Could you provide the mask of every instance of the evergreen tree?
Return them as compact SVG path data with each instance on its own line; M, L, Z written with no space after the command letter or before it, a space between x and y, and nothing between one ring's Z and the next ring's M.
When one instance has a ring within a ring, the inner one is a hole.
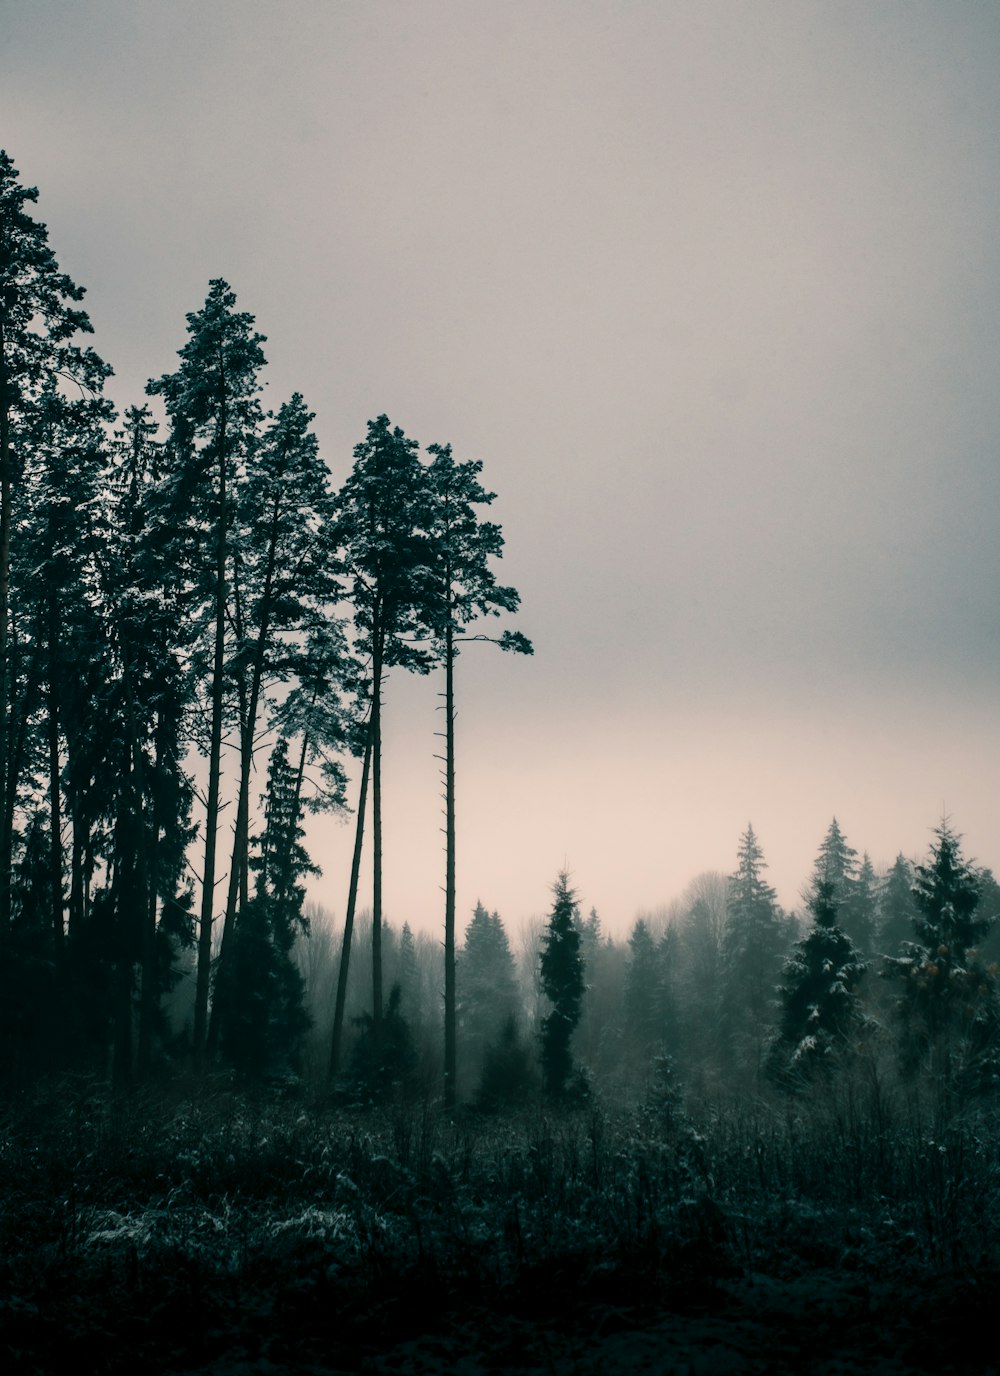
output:
M331 609L340 596L332 550L328 546L332 501L326 465L322 462L311 426L313 417L297 393L277 412L260 441L250 447L245 477L238 490L234 516L233 649L228 668L238 692L240 752L239 781L232 856L209 1035L211 1049L224 1016L227 981L222 977L236 928L239 908L246 905L250 782L262 699L269 686L289 681L303 659L307 674L314 669L301 638L312 629L311 649L316 643L318 626L333 615ZM328 665L334 675L341 666ZM339 622L331 629L337 637Z
M904 942L911 939L917 910L913 892L914 872L912 864L900 852L883 880L879 896L879 933L878 938L880 950L886 953L896 950Z
M864 959L869 957L875 949L877 941L878 917L878 883L869 854L865 851L853 882L849 886L843 900L840 925L853 941Z
M233 941L233 959L221 976L231 983L226 995L228 1014L222 1033L230 1061L242 1072L254 1078L273 1070L298 1070L302 1041L310 1022L304 1008L304 982L292 954L297 935L309 931L304 911L304 876L319 873L303 846L301 820L301 783L297 769L289 762L287 741L281 737L272 751L264 804L265 822L249 864L256 874L255 894L244 910Z
M213 279L202 311L187 314L188 342L178 351L181 362L177 371L148 382L147 393L163 397L171 426L169 468L164 477L174 525L176 559L190 567L190 597L203 606L206 637L200 649L201 674L210 718L207 744L208 770L193 1049L197 1061L203 1057L207 1042L221 782L221 758L227 702L227 628L230 615L234 552L234 485L260 422L258 375L265 361L252 315L235 311L236 297L225 280Z
M561 872L553 889L555 900L544 939L540 962L542 987L552 1007L541 1026L541 1059L546 1093L554 1099L566 1094L573 1068L571 1040L580 1017L584 988L584 969L580 951L580 937L576 896L569 886L568 874Z
M354 856L345 919L332 1038L330 1072L335 1075L339 1064L369 776L372 790L373 875L372 951L372 1035L377 1039L382 1015L382 879L381 716L384 674L393 665L428 673L434 656L415 641L427 638L429 548L426 531L430 510L425 472L416 453L418 446L383 415L368 423L367 438L354 448L354 465L337 498L332 543L341 554L354 616L358 657L369 664L366 696L369 710L356 824Z
M26 207L38 200L37 189L20 185L19 174L7 152L0 150L0 699L0 964L4 963L4 951L10 923L10 879L13 861L15 780L11 777L11 749L17 728L14 720L18 704L11 696L19 677L11 663L11 559L17 513L16 494L24 489L30 430L36 422L36 404L42 393L54 391L56 377L77 385L85 395L98 395L109 370L93 352L74 343L74 336L92 331L88 316L78 305L85 293L60 268L49 245L46 227L32 218Z
M814 920L811 930L798 941L783 970L779 995L781 1010L779 1030L769 1058L769 1073L787 1088L800 1088L819 1072L830 1072L848 1047L851 1035L863 1025L864 1018L856 991L866 967L849 937L837 923L838 911L834 882L818 879L809 906Z
M490 504L497 495L484 489L479 479L481 461L455 462L450 445L431 445L428 452L434 456L427 475L431 498L429 531L434 557L431 617L445 671L445 740L444 779L446 854L445 903L444 1095L447 1106L454 1102L456 1066L455 869L456 864L455 773L455 663L464 642L490 640L504 650L532 654L532 645L522 634L509 631L498 637L469 634L468 627L479 618L517 610L520 597L514 588L499 585L489 560L502 556L503 540L499 524L480 521L476 508Z
M979 875L961 856L960 839L945 819L937 829L928 864L916 866L913 894L917 910L913 925L918 940L903 943L899 956L887 959L884 974L896 982L900 992L897 1008L901 1032L900 1050L906 1070L927 1073L941 1095L980 1090L1000 1084L1000 1018L995 967L985 965L976 948L990 926L990 918L981 911L982 885Z
M727 975L726 965L729 891L729 880L722 874L709 872L696 877L684 895L678 938L678 994L687 1050L687 1065L699 1074L717 1075L725 1065L725 1006Z
M751 825L740 840L737 871L730 878L724 951L725 966L723 1018L728 1038L739 1062L757 1074L761 1070L764 1047L769 1037L774 1014L774 993L786 941L786 931L774 890L762 877L767 864Z
M624 1024L627 1046L633 1056L645 1060L662 1040L662 1029L660 1015L661 970L657 945L644 919L638 918L634 925L628 941L629 957L625 979Z
M481 1064L486 1047L497 1042L504 1026L511 1017L517 1017L519 999L516 981L514 960L503 924L498 913L491 913L478 901L465 933L464 945L458 959L458 1024L460 1028L464 1063L471 1068Z

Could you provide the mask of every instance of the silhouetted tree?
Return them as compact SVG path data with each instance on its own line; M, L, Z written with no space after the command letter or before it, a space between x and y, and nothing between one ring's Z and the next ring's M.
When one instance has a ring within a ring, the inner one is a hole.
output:
M234 560L234 484L260 422L258 375L265 361L252 315L235 311L236 297L225 280L213 279L203 309L187 315L188 342L178 351L181 362L177 371L149 381L146 392L163 398L171 425L169 468L165 475L175 519L177 558L190 564L192 601L204 608L206 639L200 651L206 667L202 678L210 720L207 746L208 770L193 1048L197 1060L205 1053L208 1028L222 749L227 700L227 633Z
M561 872L554 887L555 900L544 939L540 962L542 986L552 1008L541 1024L541 1057L545 1088L550 1097L558 1098L565 1094L573 1068L571 1039L580 1017L584 987L584 969L580 951L581 940L578 925L578 910L575 893L569 887L568 874Z
M455 462L450 445L432 445L428 451L433 457L427 474L431 500L428 528L434 558L431 609L432 624L445 671L445 741L444 778L446 857L445 898L444 1099L450 1107L455 1098L457 1001L456 996L455 897L456 838L455 819L455 663L463 644L473 641L491 641L504 650L532 654L532 644L522 634L509 631L496 637L470 633L469 627L481 617L516 611L520 598L515 588L499 585L489 560L502 557L503 541L500 525L481 521L475 508L491 504L497 494L487 491L478 480L483 467L480 461Z
M983 962L976 948L990 926L990 918L981 912L982 883L977 873L961 856L960 839L945 819L937 829L928 864L916 866L913 893L917 911L913 924L918 941L904 942L898 956L887 959L884 973L897 984L900 1048L906 1070L926 1074L942 1095L983 1089L1000 1083L1000 1015L998 1011L996 970Z
M779 994L780 1008L779 1031L769 1058L769 1072L776 1081L788 1088L800 1088L818 1074L831 1072L848 1048L851 1035L861 1027L865 1019L856 991L866 967L850 938L837 923L838 911L834 882L820 878L816 883L809 905L813 918L813 928L796 944L782 972Z

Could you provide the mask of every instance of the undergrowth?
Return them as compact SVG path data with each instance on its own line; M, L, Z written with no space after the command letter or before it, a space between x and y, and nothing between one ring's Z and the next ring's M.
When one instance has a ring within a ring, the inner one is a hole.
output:
M685 1111L673 1102L612 1107L596 1102L559 1115L538 1110L504 1117L444 1113L430 1103L359 1112L312 1101L245 1097L222 1085L181 1095L116 1097L80 1081L60 1083L3 1108L0 1122L0 1348L24 1364L58 1334L115 1335L93 1370L115 1370L122 1332L133 1334L121 1370L180 1369L194 1344L210 1357L212 1337L273 1354L283 1332L325 1348L382 1341L416 1311L425 1327L459 1305L568 1313L583 1303L654 1304L707 1293L737 1276L795 1277L820 1268L915 1280L955 1273L977 1278L1000 1275L1000 1135L994 1111L981 1110L943 1123L916 1101L902 1099L878 1112L845 1091L807 1104L761 1100Z

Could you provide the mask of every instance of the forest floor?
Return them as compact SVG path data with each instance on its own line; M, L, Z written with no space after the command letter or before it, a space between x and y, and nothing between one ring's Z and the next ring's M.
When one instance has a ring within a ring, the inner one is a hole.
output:
M499 1121L454 1117L420 1106L375 1113L246 1100L234 1094L117 1101L79 1086L11 1106L0 1118L0 1370L27 1375L65 1370L67 1349L77 1370L120 1376L273 1376L277 1373L489 1376L654 1373L820 1373L995 1372L1000 1364L1000 1173L995 1122L977 1119L931 1135L910 1121L874 1135L867 1118L848 1124L732 1110L717 1117L708 1135L675 1116L597 1110Z

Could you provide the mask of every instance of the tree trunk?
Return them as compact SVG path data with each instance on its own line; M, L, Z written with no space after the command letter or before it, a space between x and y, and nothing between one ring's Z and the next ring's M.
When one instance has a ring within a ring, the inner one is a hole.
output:
M373 745L373 726L370 720L366 741L356 823L356 831L339 969L331 1047L329 1074L331 1082L335 1079L340 1067L350 954L362 854L365 812Z
M208 1053L213 1056L217 1047L229 992L226 982L239 909L246 907L248 899L249 802L255 732L270 632L280 508L276 500L272 515L264 585L259 612L259 626L252 664L250 689L246 697L241 733L240 778L233 847L222 936L216 971L216 992L212 1007L208 1033Z
M226 579L227 537L226 408L223 400L216 438L218 457L218 490L219 506L216 531L215 602L215 633L211 691L211 723L205 845L198 947L193 1048L195 1063L200 1069L205 1063L208 1026L218 822L221 790L221 758L224 697Z
M444 1072L444 1102L447 1109L454 1107L456 1088L456 1026L457 1022L456 973L456 851L455 818L454 659L455 655L453 627L449 618L445 641L445 675L446 746L445 765L446 846L445 918Z
M373 865L372 962L372 1001L373 1035L377 1044L381 1031L382 1011L382 824L381 801L381 685L383 648L381 632L376 636L373 663L373 689L371 725L372 737Z

